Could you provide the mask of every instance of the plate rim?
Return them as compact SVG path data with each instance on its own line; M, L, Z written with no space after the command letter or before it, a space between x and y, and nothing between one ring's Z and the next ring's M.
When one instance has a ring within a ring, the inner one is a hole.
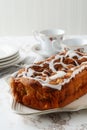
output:
M9 61L10 60L14 59L19 56L19 50L17 53L7 58L2 59L1 58L0 63Z
M11 66L19 63L23 61L21 60L24 60L26 56L21 56L21 53L19 57L16 61L15 61L10 64L5 65L7 66L2 66L1 65L0 70Z
M59 108L57 108L46 110L39 110L28 107L23 105L23 104L16 102L14 98L13 99L11 95L10 94L11 98L11 110L15 113L21 115L39 115L52 113L59 112L75 112L83 109L87 109L87 105L86 107L80 107L82 106L75 108L67 108L67 106ZM16 105L20 105L20 106L34 111L36 112L24 112L20 109L22 111L17 110L17 109ZM13 103L14 102L16 103ZM14 104L14 105L13 106L13 104Z
M14 55L18 52L18 48L11 45L10 44L9 48L12 49L12 53L7 55L8 56L2 56L1 55L0 60L8 58ZM4 45L4 46L2 44L1 49L3 47L8 45ZM13 52L13 50L14 50L14 51Z

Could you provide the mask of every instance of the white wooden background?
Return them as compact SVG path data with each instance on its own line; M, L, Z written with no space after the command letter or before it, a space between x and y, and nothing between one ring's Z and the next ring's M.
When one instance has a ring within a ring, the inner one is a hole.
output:
M0 0L0 36L5 36L9 35L13 36L31 35L33 30L40 30L50 28L61 28L65 30L66 32L66 34L87 34L87 0Z

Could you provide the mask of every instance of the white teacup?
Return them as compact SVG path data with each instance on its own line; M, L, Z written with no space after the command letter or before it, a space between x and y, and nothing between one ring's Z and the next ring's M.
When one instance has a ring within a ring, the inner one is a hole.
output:
M58 29L50 29L46 30L43 30L39 32L35 31L34 34L35 39L38 41L39 41L40 45L39 49L40 48L41 49L37 50L37 53L42 54L49 56L56 53L60 51L61 47L61 41L63 40L64 30Z

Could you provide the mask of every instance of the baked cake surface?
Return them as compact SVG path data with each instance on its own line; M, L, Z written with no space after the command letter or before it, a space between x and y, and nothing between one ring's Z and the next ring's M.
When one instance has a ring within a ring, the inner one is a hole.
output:
M43 61L30 65L25 68L19 70L19 71L12 75L10 83L11 89L13 96L13 97L16 101L25 105L26 106L37 109L41 110L45 110L50 109L63 107L68 104L82 96L87 93L87 54L79 51L77 49L76 51L70 50L64 50L64 51L49 58Z

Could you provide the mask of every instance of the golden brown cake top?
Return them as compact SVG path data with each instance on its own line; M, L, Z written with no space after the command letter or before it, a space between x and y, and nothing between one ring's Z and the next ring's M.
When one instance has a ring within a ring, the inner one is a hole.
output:
M24 77L26 78L33 79L39 81L39 83L43 86L45 86L60 90L61 90L61 88L64 84L68 83L71 79L75 77L75 75L82 71L87 67L87 54L79 51L77 49L76 51L70 50L64 50L64 51L43 61L36 63L33 64L28 66L25 68L20 70L16 73L13 76L13 77L18 78Z

